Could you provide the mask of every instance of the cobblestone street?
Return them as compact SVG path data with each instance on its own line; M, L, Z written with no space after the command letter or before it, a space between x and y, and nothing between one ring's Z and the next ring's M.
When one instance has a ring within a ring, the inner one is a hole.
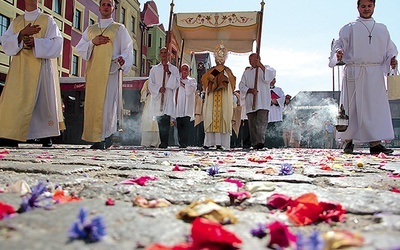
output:
M66 197L74 197L78 201L54 204L7 216L0 221L0 249L145 249L155 243L171 246L187 241L192 225L176 217L192 202L210 200L216 203L211 206L205 205L196 211L226 209L219 215L232 222L233 217L237 219L236 223L226 223L223 227L237 236L243 242L236 246L240 249L268 249L268 236L260 239L249 233L260 223L266 224L279 221L288 225L291 233L309 235L316 230L322 234L335 230L352 233L342 246L355 246L351 249L400 249L400 151L396 149L393 155L370 155L367 149L356 149L361 154L345 155L342 150L304 149L278 149L254 151L233 150L229 151L204 150L199 148L184 150L173 148L165 150L136 147L114 147L109 150L91 150L88 145L56 145L48 150L37 145L23 144L18 148L0 149L0 202L11 205L16 211L21 207L22 195L40 183L47 187L43 196L51 196L58 190L63 190ZM274 209L267 205L267 199L274 194L282 194L294 199L309 193L315 194L319 201L340 204L346 212L342 221L332 222L320 221L297 226L283 209ZM88 217L103 216L107 234L99 241L92 243L82 240L69 240L68 231L78 215L80 208L89 210ZM232 194L240 192L248 194L245 198ZM332 244L328 249L338 249ZM355 244L361 241L363 246Z

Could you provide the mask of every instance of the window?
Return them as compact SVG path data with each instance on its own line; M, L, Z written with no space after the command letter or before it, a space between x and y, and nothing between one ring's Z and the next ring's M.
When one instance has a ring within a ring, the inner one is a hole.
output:
M74 28L79 29L77 30L81 30L81 23L82 15L82 11L81 11L77 9L75 9L74 22Z
M125 8L122 7L120 13L120 23L125 24Z
M159 40L159 48L160 48L164 47L163 43L163 39L161 37Z
M79 57L77 55L73 55L72 62L72 75L74 76L78 76L79 62Z
M4 34L5 33L7 29L10 24L10 18L9 18L5 16L0 14L0 36Z
M135 66L137 65L136 61L137 63L137 50L135 49L133 49L133 65Z
M95 24L95 20L91 18L89 20L89 26Z
M56 13L61 15L62 13L62 0L53 0L53 11Z
M148 34L148 47L152 47L152 34Z
M131 16L131 30L134 34L135 32L135 17Z

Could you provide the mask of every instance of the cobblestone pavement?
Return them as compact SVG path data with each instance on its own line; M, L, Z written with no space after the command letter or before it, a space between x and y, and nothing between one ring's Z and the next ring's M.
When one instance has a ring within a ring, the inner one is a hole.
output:
M186 241L192 225L177 218L177 213L195 201L211 199L234 214L238 222L223 226L242 240L241 249L267 249L268 237L261 239L252 236L249 231L260 223L269 223L277 220L286 223L292 232L308 234L313 231L326 232L333 230L347 230L364 238L364 245L353 249L400 249L400 193L396 192L400 189L400 151L396 150L392 156L378 155L368 155L366 149L359 149L360 154L345 155L339 150L305 149L278 149L255 151L244 151L238 150L226 151L204 150L197 148L182 150L171 148L164 150L135 147L120 147L102 151L89 149L87 145L56 145L48 150L37 145L23 144L17 149L0 149L0 201L19 209L22 200L18 186L26 183L32 188L42 181L50 193L61 188L67 193L83 200L54 205L49 209L39 208L0 220L0 249L144 249L155 242L170 246ZM295 198L307 193L314 193L322 201L341 204L346 211L345 221L332 223L320 222L305 226L294 226L283 211L270 208L266 204L268 197L277 192ZM90 243L80 240L69 241L68 231L82 207L89 211L89 217L104 216L107 235L98 242ZM228 178L240 181L251 193L251 197L240 202L232 202L227 193L242 190L235 183L227 182ZM165 199L172 205L160 208L146 208L132 205L137 196L150 200ZM151 177L143 186L135 184L129 185L121 182L144 176ZM279 175L284 165L293 167L294 174ZM209 171L211 166L218 167L218 172L213 177ZM115 206L106 206L107 198L113 198Z

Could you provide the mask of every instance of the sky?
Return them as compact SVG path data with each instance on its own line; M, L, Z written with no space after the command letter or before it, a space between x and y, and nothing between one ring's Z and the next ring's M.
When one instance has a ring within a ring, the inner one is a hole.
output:
M349 22L355 20L358 16L356 0L264 0L265 4L263 17L261 45L261 62L276 69L277 73L277 86L281 87L285 93L294 96L301 91L332 91L334 86L337 91L339 83L336 78L341 75L336 66L334 73L328 66L328 60L332 40L337 39L340 28ZM174 0L174 13L211 12L256 11L261 10L260 0ZM375 21L385 24L391 34L391 38L400 50L400 0L377 0L374 16ZM229 55L226 64L233 71L239 83L245 67L249 65L248 60L248 54L244 55ZM168 26L171 0L155 0L160 18L166 30ZM336 79L333 84L333 75ZM143 3L140 8L143 9Z

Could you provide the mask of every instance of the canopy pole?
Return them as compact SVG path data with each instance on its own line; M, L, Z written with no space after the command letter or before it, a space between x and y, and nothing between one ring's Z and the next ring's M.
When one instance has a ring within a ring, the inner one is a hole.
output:
M182 65L183 59L184 49L185 41L186 40L182 39L181 46L181 51L179 63L179 71L181 67Z
M260 4L261 6L260 17L259 28L257 36L257 41L256 52L259 58L260 56L261 41L262 29L263 17L265 1L263 0L262 1ZM255 73L254 89L257 91L258 75L258 67ZM252 109L255 110L256 106L257 93L256 93L254 94L253 95L253 100Z
M169 50L169 46L171 39L172 20L174 4L174 1L172 0L170 6L170 13L169 18L168 31L166 39L166 44L167 50Z
M169 50L169 48L171 37L171 33L172 21L173 9L174 5L173 0L172 1L170 5L170 10L169 23L168 32L167 34L165 46L167 50L167 54ZM163 110L164 102L164 93L161 93L161 97L160 110L161 112ZM165 84L166 72L164 71L163 77L162 88L165 88Z

